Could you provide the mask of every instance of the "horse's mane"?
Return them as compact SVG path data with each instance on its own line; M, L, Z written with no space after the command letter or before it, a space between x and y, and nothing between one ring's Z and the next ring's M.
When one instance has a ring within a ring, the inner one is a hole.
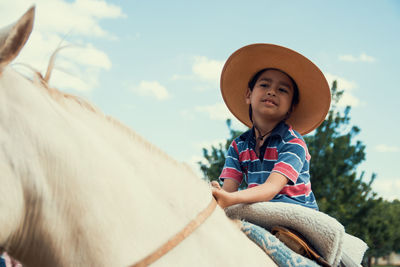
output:
M54 64L55 57L56 53L58 53L60 49L57 49L53 54L50 59L45 78L41 73L35 69L25 64L21 64L32 70L34 74L34 79L27 79L38 87L44 90L51 98L62 106L69 102L73 102L83 109L99 116L105 119L109 123L113 126L125 133L128 137L142 144L146 147L151 151L155 152L159 155L172 162L175 164L179 164L184 166L192 172L191 168L186 164L183 164L175 160L162 150L145 139L130 128L125 125L118 120L110 116L105 114L98 108L87 100L81 97L63 92L49 85L49 81Z

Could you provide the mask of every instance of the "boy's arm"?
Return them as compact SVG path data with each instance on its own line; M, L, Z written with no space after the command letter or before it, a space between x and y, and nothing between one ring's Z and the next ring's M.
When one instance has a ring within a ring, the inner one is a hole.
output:
M268 178L265 183L258 186L235 192L228 192L224 190L218 189L213 189L213 194L217 201L219 205L223 208L233 205L241 203L251 203L267 201L271 200L274 196L278 194L288 182L288 179L283 175L276 172L272 172Z
M239 185L239 184L236 180L230 179L224 179L224 183L223 184L222 189L228 192L233 192L238 191Z
M216 181L212 181L211 184L211 186L215 189L223 189L224 190L228 192L233 192L238 190L239 186L238 182L232 179L225 179L223 185L223 187L221 188L220 184Z

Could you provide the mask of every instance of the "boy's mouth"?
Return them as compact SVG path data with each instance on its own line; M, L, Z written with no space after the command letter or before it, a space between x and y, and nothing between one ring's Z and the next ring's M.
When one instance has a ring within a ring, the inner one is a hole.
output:
M271 104L272 105L277 106L277 103L271 99L267 98L268 99L263 99L262 102L267 104Z

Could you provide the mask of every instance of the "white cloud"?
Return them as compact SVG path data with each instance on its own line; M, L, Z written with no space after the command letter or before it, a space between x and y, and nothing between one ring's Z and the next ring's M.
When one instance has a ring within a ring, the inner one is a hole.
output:
M375 148L376 151L385 153L386 152L399 152L400 150L400 148L396 146L389 146L385 144L379 144L381 145L377 145Z
M34 2L29 0L0 1L0 25L7 25L16 21L29 7L35 3L36 9L34 29L28 42L15 62L27 64L38 70L44 75L51 55L62 42L61 46L73 44L71 48L63 49L58 53L54 71L50 80L50 86L62 89L68 88L80 91L89 91L97 86L101 72L110 69L112 64L107 54L84 39L89 37L112 39L116 37L101 27L100 21L104 19L115 19L125 17L120 7L101 0L78 0L71 2L60 0L43 0Z
M110 69L112 64L109 58L106 53L96 48L91 44L87 44L82 46L71 46L66 48L61 52L64 59L73 59L75 63L92 67L97 67L102 68L108 70Z
M398 199L400 200L400 177L396 177L398 178L387 179L383 179L377 178L372 185L373 189L373 191L377 193L378 195L379 196L391 201L391 200Z
M131 86L130 85L130 90L143 96L149 96L154 97L159 100L164 100L170 97L170 96L166 88L156 81L141 81L139 85Z
M198 56L194 57L194 62L192 68L193 73L199 78L206 81L212 82L218 84L224 63L223 61L219 61L211 59L206 58L208 57L202 56Z
M338 104L338 106L342 106L343 107L349 105L353 107L356 107L365 104L351 93L356 87L357 89L357 85L354 81L349 81L339 76L328 73L326 73L325 76L330 86L332 85L333 81L337 81L338 90L343 90L344 92Z
M375 62L376 60L375 58L364 53L362 53L358 56L355 56L347 54L348 55L340 55L339 58L340 61L351 62Z
M90 36L106 38L114 38L113 34L108 32L100 26L99 21L102 19L112 19L125 17L120 7L101 0L77 0L73 2L68 2L61 0L41 0L36 5L36 19L35 24L40 32L46 32L57 33L62 35L69 34L73 36ZM19 2L24 2L29 3L30 1L19 0Z
M99 85L99 79L101 71L110 69L112 65L111 61L107 55L102 51L90 44L86 44L83 46L75 46L73 45L60 50L56 56L55 65L50 78L50 84L56 88L69 89L80 91L90 91ZM22 54L18 62L36 62L37 69L44 75L46 71L49 59L44 60L32 53L29 53L38 45L46 46L46 40L42 40L35 43L35 47L31 47L27 50L27 54ZM54 48L47 47L50 50Z
M15 21L31 6L35 3L36 9L34 30L44 33L51 34L59 34L63 36L67 34L74 36L89 36L113 38L113 34L108 32L100 26L99 21L103 19L113 19L127 17L123 13L120 7L101 0L77 0L73 2L69 2L61 0L43 0L39 1L23 0L16 0L12 1L1 1L0 6L0 25L6 25Z
M57 88L64 89L70 89L78 91L89 91L97 87L100 75L102 71L110 69L112 65L111 61L105 52L98 49L91 44L87 43L80 45L75 45L65 42L66 47L58 51L56 56L55 65L50 80L50 85ZM28 64L39 71L44 75L47 69L51 55L59 45L60 39L55 35L45 36L35 31L32 35L32 43L23 49L16 62ZM38 54L36 51L40 51Z
M223 121L229 118L231 118L233 117L228 109L224 103L217 103L213 105L201 106L199 106L195 107L195 111L200 112L206 113L209 117L210 119L215 120L219 120Z
M180 80L187 81L196 81L198 85L192 89L199 91L203 91L209 88L214 88L219 86L220 76L224 65L224 61L220 61L208 58L204 56L195 56L190 59L192 66L192 72L188 74L184 75L180 74L174 74L170 79L174 81Z
M102 0L77 0L76 2L72 3L73 8L76 9L81 10L82 13L88 13L92 15L93 17L98 18L115 18L122 17L120 16L127 17L122 12L121 8L115 5L111 4L106 1ZM50 0L53 1L55 0Z
M330 86L335 79L338 83L338 89L343 90L352 90L357 87L357 84L355 82L351 81L349 81L343 78L333 74L327 73L326 72L325 76L327 79Z
M361 62L374 62L377 60L374 57L367 55L364 53L362 53L359 58Z

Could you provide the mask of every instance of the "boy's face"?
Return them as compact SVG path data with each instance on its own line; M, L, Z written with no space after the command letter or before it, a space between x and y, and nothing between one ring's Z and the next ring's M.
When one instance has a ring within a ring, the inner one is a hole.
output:
M246 103L252 105L253 119L256 123L261 120L266 120L274 122L278 122L286 118L288 112L290 112L294 90L294 86L290 78L283 72L276 70L267 70L262 73L256 82L252 92L249 88L246 97Z

